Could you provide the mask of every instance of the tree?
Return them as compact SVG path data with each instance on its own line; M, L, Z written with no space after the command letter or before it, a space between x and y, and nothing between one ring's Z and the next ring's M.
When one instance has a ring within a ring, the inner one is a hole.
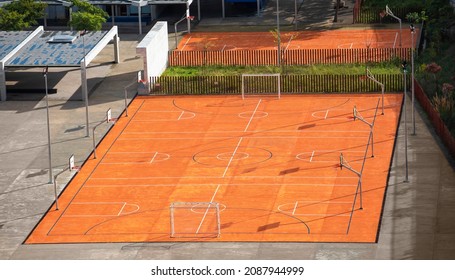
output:
M93 30L91 31L101 30L102 24L106 22L108 15L106 12L84 0L70 0L73 4L78 9L77 12L72 13L72 21L68 24L78 30Z
M38 24L37 20L44 17L47 4L39 1L29 0L15 0L10 3L3 6L0 10L0 29L5 31L22 30L34 25Z

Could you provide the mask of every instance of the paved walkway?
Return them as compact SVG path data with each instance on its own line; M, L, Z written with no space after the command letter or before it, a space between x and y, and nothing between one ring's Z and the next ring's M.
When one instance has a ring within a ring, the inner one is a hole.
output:
M417 136L409 136L408 154L409 164L409 182L404 184L404 122L401 122L393 159L378 243L366 244L310 243L179 243L113 244L79 244L23 245L22 243L53 201L53 187L49 183L45 101L11 101L0 103L0 137L1 141L0 150L0 259L455 259L455 173L422 113L418 111L416 119ZM123 110L123 87L135 78L136 73L142 66L141 60L136 57L135 50L139 36L121 34L121 64L109 64L110 48L106 49L100 59L107 58L102 65L109 65L104 79L100 80L94 88L90 100L90 128L101 121L107 109L112 108L115 116ZM52 100L50 105L53 163L54 173L65 168L69 155L75 154L77 164L81 164L91 151L92 139L85 137L85 109L82 101ZM67 171L59 179L59 191L71 176ZM101 138L109 127L106 123L97 130L97 139ZM409 113L411 105L408 99L408 128L412 127ZM63 83L75 83L68 76ZM95 66L91 71L97 71Z

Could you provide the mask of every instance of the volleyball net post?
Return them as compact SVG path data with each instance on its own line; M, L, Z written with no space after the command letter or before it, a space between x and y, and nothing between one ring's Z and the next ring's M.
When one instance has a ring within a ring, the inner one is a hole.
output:
M371 123L366 120L357 109L357 108L355 105L353 108L353 115L354 121L357 120L357 119L366 124L370 127L371 141L371 150L372 152L371 157L374 157L374 126L376 118L379 105L379 103L381 99L378 99L374 115L373 120ZM370 143L370 140L367 144L367 150Z

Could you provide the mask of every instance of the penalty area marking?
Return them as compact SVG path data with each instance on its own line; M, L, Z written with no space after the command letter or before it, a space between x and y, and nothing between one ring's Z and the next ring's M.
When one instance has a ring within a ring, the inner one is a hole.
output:
M144 159L140 161L121 161L115 160L115 162L102 162L99 164L104 165L113 165L118 164L116 165L123 164L150 164L152 163L165 161L170 159L170 155L166 153L154 152L153 156L149 159L151 160L145 159L147 160ZM150 152L112 152L109 154L150 154ZM112 158L105 158L107 159L111 159L112 161Z
M334 109L328 109L326 110L316 111L312 113L312 117L319 119L322 119L327 120L325 119L341 120L351 119L354 118L350 116L351 112L347 112L346 110ZM331 117L328 115L332 113L330 112L334 112L336 111L341 112L347 115L346 117L339 117L337 116Z
M123 202L72 202L68 207L64 215L66 217L115 217L122 216L130 214L135 213L140 209L139 205L131 203ZM124 211L129 207L130 211Z
M315 206L320 206L321 204L332 205L347 205L349 209L346 211L350 210L350 206L352 205L352 201L343 201L339 202L327 201L297 201L294 203L288 203L282 204L277 207L278 211L293 216L324 216L331 217L336 216L349 217L349 214L331 213L314 213L318 211L307 213L297 213L299 208Z
M264 118L268 116L268 114L267 112L259 111L254 112L252 111L245 111L247 112L242 112L237 115L241 118L249 118L247 119L256 118Z
M204 214L213 213L217 212L213 209L212 211L210 206L206 207L200 207L194 206L192 207L191 208L191 212L193 212L199 214ZM220 212L225 210L228 207L224 204L218 203Z
M316 163L314 162L333 163L339 163L340 150L314 150L310 152L303 152L296 155L296 159L304 161L311 162ZM348 155L354 160L358 158L363 158L365 151L343 151L343 154Z
M173 121L177 121L191 119L195 118L196 114L192 112L184 111L159 111L143 110L138 113L141 114L153 113L152 117L148 118L141 119L137 116L134 120L131 121L135 122L152 122Z

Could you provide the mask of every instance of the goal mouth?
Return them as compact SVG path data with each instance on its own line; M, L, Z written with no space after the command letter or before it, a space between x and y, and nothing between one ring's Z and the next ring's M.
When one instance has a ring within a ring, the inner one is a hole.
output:
M256 97L261 96L274 97L281 98L281 76L278 72L274 74L242 74L241 84L242 94L242 99L249 97Z
M216 238L220 237L220 205L216 202L172 202L170 206L170 238Z

